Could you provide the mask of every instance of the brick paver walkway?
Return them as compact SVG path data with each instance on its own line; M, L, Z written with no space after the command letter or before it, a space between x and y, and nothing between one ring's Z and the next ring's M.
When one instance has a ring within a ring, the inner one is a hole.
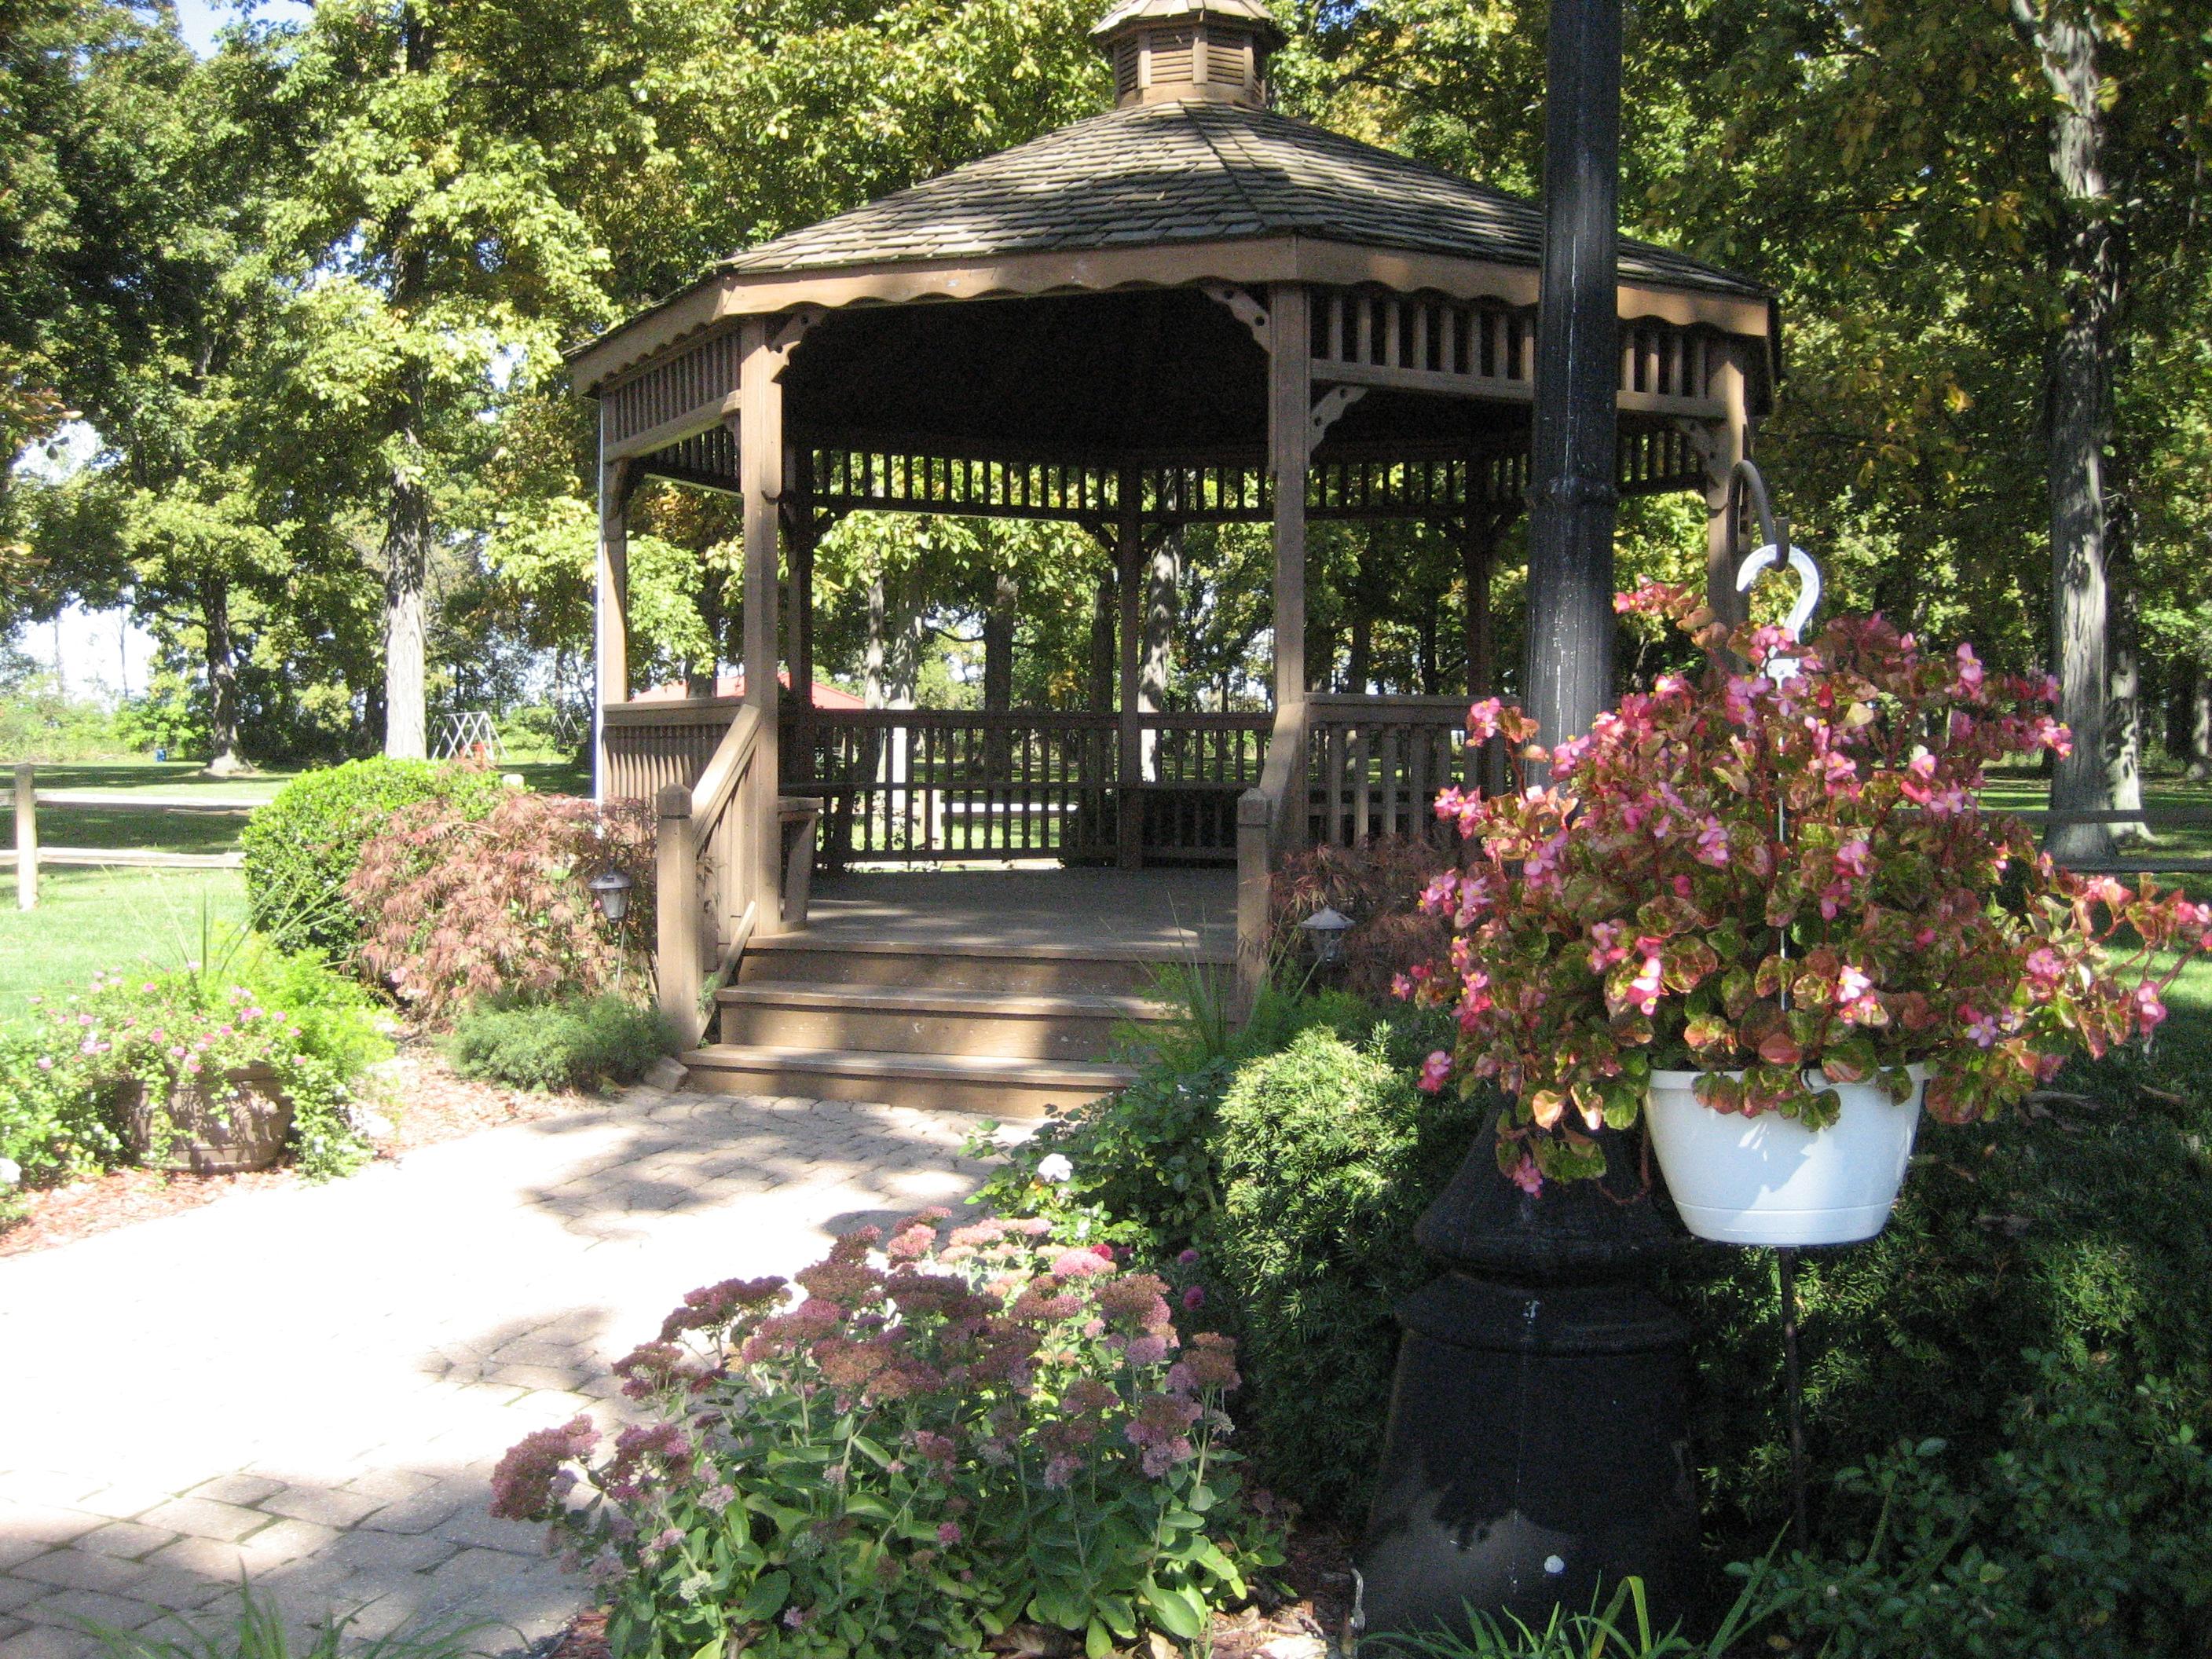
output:
M601 1107L429 1147L340 1183L253 1194L0 1263L0 1659L73 1659L90 1647L80 1620L141 1629L174 1610L214 1616L246 1574L298 1627L332 1609L366 1608L356 1630L375 1634L415 1614L493 1618L507 1628L479 1642L492 1652L553 1631L584 1601L582 1588L543 1555L541 1532L488 1517L488 1475L501 1452L527 1431L618 1401L607 1366L643 1340L687 1288L727 1276L790 1272L814 1258L830 1233L963 1194L980 1173L957 1156L972 1118L841 1103L734 1099L639 1090Z

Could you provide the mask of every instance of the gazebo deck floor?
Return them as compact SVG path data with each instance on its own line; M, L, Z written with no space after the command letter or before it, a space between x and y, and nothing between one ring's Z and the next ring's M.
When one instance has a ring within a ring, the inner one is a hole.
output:
M1204 960L1225 957L1234 947L1236 899L1234 871L1210 869L1078 869L953 870L849 873L821 878L811 900L806 937L829 942L905 942L955 949L1012 950L1036 947L1156 956L1163 961L1194 954Z

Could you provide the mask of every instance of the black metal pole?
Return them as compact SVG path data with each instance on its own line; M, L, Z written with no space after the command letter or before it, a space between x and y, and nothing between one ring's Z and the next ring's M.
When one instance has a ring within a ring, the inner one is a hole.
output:
M1798 1307L1796 1284L1796 1249L1787 1247L1778 1248L1780 1308L1783 1328L1789 1442L1792 1489L1793 1546L1801 1550L1810 1551L1807 1468L1803 1425L1802 1376L1799 1349Z
M1552 0L1548 44L1545 173L1545 228L1533 415L1525 705L1547 745L1586 732L1613 696L1613 540L1617 512L1615 401L1620 372L1617 313L1617 213L1622 38L1620 0Z
M1687 1601L1698 1539L1684 1405L1690 1388L1686 1328L1646 1282L1673 1241L1638 1182L1634 1144L1607 1130L1608 1179L1526 1194L1500 1176L1492 1135L1484 1134L1415 1234L1443 1273L1397 1310L1405 1330L1376 1491L1358 1559L1362 1633L1463 1628L1465 1609L1513 1613L1541 1626L1554 1607L1581 1607L1632 1574L1645 1580L1663 1620ZM1620 0L1552 0L1543 265L1534 419L1526 705L1548 744L1585 732L1612 700L1615 410L1619 378L1615 226L1621 45Z

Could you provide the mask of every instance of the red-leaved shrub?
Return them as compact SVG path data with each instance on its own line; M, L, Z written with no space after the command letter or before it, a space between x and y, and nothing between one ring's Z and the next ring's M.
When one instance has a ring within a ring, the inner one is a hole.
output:
M1302 945L1298 925L1326 906L1351 917L1355 925L1346 936L1343 974L1346 988L1376 1000L1389 995L1395 977L1414 962L1429 960L1443 951L1448 935L1442 920L1420 909L1420 896L1436 875L1457 867L1454 851L1425 836L1377 836L1355 848L1317 847L1289 858L1277 869L1271 881L1270 918L1273 948L1277 957L1296 962Z
M625 959L641 969L644 947L654 936L653 817L641 802L617 802L601 806L580 799L516 791L481 819L467 820L442 800L425 800L403 809L365 847L346 895L362 921L362 963L416 1012L432 1019L447 1018L465 1002L496 995L542 999L598 993L611 985ZM603 919L586 883L611 868L633 879L627 914L618 928Z

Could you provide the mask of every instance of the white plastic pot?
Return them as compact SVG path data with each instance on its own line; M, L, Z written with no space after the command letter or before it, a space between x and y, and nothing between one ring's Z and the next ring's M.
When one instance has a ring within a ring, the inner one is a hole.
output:
M1815 1131L1772 1112L1750 1116L1717 1112L1698 1102L1694 1091L1698 1072L1655 1071L1645 1110L1651 1146L1687 1231L1705 1239L1744 1245L1798 1246L1848 1243L1872 1238L1885 1226L1902 1183L1913 1146L1928 1068L1916 1064L1908 1069L1914 1087L1906 1100L1897 1103L1875 1083L1827 1085L1815 1075L1815 1086L1835 1086L1843 1101L1838 1121Z

